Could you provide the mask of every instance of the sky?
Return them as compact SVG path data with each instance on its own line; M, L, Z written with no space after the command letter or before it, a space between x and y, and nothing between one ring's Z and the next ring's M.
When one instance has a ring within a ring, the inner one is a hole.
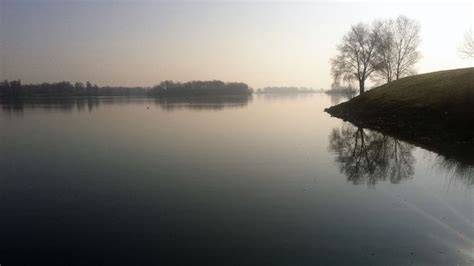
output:
M253 2L249 1L225 2L138 1L72 0L55 1L42 0L0 0L0 79L21 79L23 83L67 81L90 81L101 86L152 86L163 80L187 81L194 80L217 80L245 82L255 89L267 86L301 86L328 89L331 81L329 59L336 54L336 46L352 24L397 16L402 14L419 21L421 25L421 43L419 49L423 56L415 68L421 73L439 70L474 66L473 60L462 59L457 51L467 30L474 29L474 2L397 2L390 1L381 3L371 2Z

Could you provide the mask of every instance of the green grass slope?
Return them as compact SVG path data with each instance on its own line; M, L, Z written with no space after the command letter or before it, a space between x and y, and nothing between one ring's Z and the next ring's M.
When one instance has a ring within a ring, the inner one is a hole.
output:
M474 144L474 68L460 69L441 71L407 77L381 86L371 90L347 102L325 109L329 114L349 121L360 126L374 129L425 145L434 146L436 150L452 148L458 144Z

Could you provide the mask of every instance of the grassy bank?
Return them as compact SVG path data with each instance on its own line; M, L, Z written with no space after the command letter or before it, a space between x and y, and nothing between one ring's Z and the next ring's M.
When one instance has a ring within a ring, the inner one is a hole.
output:
M472 157L474 143L474 68L459 69L435 72L407 77L376 88L347 102L325 109L329 114L351 122L359 126L378 130L415 143L432 150L448 154L460 152Z

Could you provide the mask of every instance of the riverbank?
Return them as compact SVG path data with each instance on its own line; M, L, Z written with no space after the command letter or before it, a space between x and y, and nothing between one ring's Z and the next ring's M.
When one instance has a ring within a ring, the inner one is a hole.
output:
M378 87L348 101L324 110L334 116L350 122L358 126L377 130L411 142L428 149L448 156L460 156L474 162L470 155L474 149L474 68L460 69L441 71L407 77Z

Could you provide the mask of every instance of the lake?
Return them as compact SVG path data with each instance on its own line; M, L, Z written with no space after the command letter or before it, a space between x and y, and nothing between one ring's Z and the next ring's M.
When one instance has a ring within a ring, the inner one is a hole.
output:
M0 114L0 263L5 264L129 265L170 264L189 265L474 265L474 171L473 167L379 133L355 127L323 112L328 107L344 99L322 94L295 94L291 95L255 95L251 97L204 98L200 99L94 98L45 99L2 103Z

